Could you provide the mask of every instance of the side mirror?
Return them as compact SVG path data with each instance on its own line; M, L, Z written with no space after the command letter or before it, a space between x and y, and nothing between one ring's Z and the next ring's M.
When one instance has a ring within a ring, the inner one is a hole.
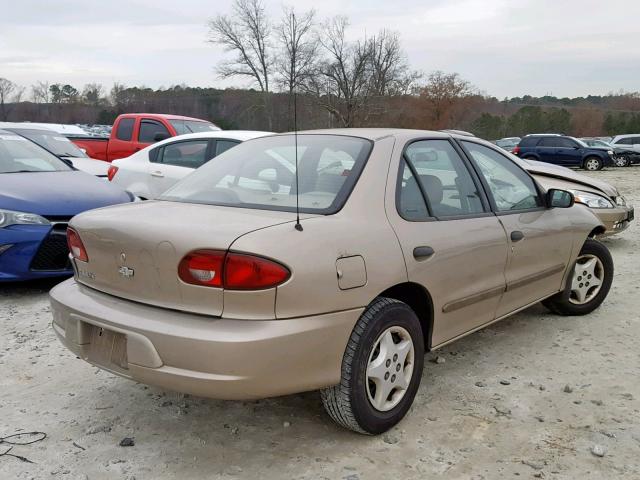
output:
M570 192L565 190L555 189L551 189L547 191L546 197L547 199L547 204L549 208L569 208L574 205L575 200L574 195Z
M160 133L156 133L154 137L154 142L156 142L164 140L171 137L170 136L170 135L166 133L164 133L158 132Z

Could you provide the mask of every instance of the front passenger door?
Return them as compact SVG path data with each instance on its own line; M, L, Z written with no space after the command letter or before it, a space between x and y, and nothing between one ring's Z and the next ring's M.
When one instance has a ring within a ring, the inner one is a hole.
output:
M504 228L508 240L509 250L508 262L505 270L506 288L498 307L497 316L500 317L547 297L561 290L564 274L570 258L573 240L568 210L546 208L542 195L531 176L508 158L494 149L474 142L465 140L461 142L476 165L485 183L485 187L490 194L490 200L497 217Z

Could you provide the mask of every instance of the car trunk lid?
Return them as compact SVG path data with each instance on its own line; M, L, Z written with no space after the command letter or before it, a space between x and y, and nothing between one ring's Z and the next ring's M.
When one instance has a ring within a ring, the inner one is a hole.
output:
M94 211L79 215L72 220L70 226L78 232L88 255L88 262L75 261L78 281L97 290L123 298L162 307L217 316L223 315L223 289L185 284L178 278L178 266L181 259L189 252L199 249L227 250L237 238L247 233L278 224L296 221L292 213L161 201L131 204Z

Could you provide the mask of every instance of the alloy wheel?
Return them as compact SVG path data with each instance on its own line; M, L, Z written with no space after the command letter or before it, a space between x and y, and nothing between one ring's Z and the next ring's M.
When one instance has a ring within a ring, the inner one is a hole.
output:
M614 162L615 166L620 167L625 167L629 165L629 161L628 157L624 156L618 156L614 158Z
M579 305L583 305L591 301L599 292L604 281L604 267L602 261L594 255L588 254L579 257L574 268L571 290L569 301L574 304Z
M389 411L399 404L409 387L414 367L415 348L409 332L400 326L393 326L383 331L374 344L367 364L366 379L367 396L372 406L379 411Z
M587 170L594 171L599 170L600 166L600 162L599 160L594 158L589 158L585 163L585 167Z

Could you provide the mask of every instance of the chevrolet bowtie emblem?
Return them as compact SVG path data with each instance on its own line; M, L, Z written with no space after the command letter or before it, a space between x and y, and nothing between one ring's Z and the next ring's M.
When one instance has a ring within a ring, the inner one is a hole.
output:
M134 276L134 270L126 266L120 266L118 270L119 274L124 278L130 278Z

